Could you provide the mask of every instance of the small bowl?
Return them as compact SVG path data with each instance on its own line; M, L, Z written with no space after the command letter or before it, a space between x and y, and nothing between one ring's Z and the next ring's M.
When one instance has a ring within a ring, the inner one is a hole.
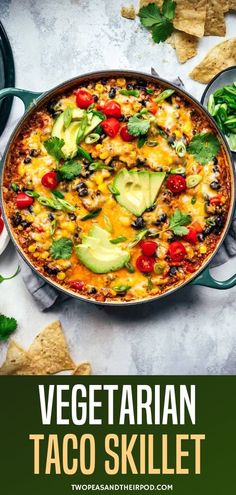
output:
M206 109L207 107L208 101L211 94L215 92L218 89L223 88L221 87L228 85L232 85L235 81L236 83L236 66L232 66L232 67L226 69L217 74L208 84L202 95L201 99L201 103ZM231 150L232 156L233 154L234 160L236 157L236 150ZM226 137L226 138L228 142L227 135Z

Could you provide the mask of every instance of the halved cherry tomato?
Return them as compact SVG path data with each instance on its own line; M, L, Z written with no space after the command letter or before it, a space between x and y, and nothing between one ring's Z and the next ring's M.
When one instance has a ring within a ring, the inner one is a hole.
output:
M81 291L82 291L85 285L83 281L71 280L69 283L70 287L74 289L74 290Z
M192 263L185 261L183 265L184 268L187 273L194 273L196 270L196 268Z
M109 118L101 122L101 125L104 131L108 136L113 138L114 137L118 134L120 127L120 123L117 119L113 118Z
M2 218L0 218L0 234L1 234L4 228L4 223Z
M148 273L152 272L154 267L155 259L144 255L142 255L138 257L136 261L136 266L139 271L143 273Z
M154 115L156 114L158 109L158 105L154 103L153 103L148 107L148 111L152 113Z
M169 247L169 254L172 260L178 262L179 262L183 261L187 253L187 252L184 246L181 242L177 241L175 241L171 243Z
M88 91L81 89L77 91L76 96L76 102L77 106L83 109L87 109L90 105L94 103L94 98Z
M126 125L122 127L120 133L122 140L126 142L130 142L134 140L136 138L130 134L128 130L128 126Z
M187 234L184 236L183 237L184 240L192 244L196 244L197 242L197 237L198 233L196 229L192 227L188 227L188 234Z
M142 250L143 255L148 256L152 256L154 255L156 251L157 245L155 241L148 240L144 240L140 242L140 246Z
M166 183L166 184L168 188L172 193L177 194L181 193L185 191L187 187L185 178L180 175L173 175L169 177Z
M219 196L215 196L211 198L210 199L210 204L216 206L221 205L222 203L222 197L218 195Z
M23 192L19 192L17 195L16 202L18 208L21 209L25 209L32 205L34 201L33 197L28 196L28 195Z
M41 182L43 186L50 189L54 189L57 187L58 183L57 175L55 171L52 171L47 173L42 177Z
M103 107L103 111L106 116L111 117L120 118L122 114L120 104L115 101L109 101L105 103Z

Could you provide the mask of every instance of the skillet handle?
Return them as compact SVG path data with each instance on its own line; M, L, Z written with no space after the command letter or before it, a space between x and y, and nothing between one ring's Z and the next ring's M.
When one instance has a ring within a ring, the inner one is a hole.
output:
M34 101L43 93L38 93L26 90L14 88L5 88L1 90L0 91L0 100L8 96L14 96L18 97L23 101L25 108L26 111L28 107L34 103Z
M219 281L214 279L210 273L210 272L209 268L207 268L197 277L190 283L193 285L199 285L212 288L224 290L229 289L235 286L236 284L236 274L235 274L227 280L225 281Z

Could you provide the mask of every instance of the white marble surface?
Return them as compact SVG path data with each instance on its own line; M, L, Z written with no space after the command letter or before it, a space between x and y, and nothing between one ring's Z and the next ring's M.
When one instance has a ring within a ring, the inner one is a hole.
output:
M74 360L90 359L95 374L236 374L236 332L235 323L236 301L236 288L224 292L198 287L187 287L177 293L158 302L129 308L103 308L71 299L60 307L56 307L45 313L40 313L23 283L20 275L14 280L0 285L0 311L16 317L19 323L15 336L18 342L27 347L41 327L57 317L62 320ZM123 0L43 0L39 2L32 0L0 0L0 16L12 43L16 64L17 86L38 91L48 89L66 79L87 71L109 68L130 68L149 72L152 65L164 78L171 78L179 74L184 81L188 90L200 98L204 86L190 80L187 75L190 70L209 48L222 39L211 37L200 41L199 56L182 66L177 63L174 51L170 46L153 44L146 31L139 26L138 20L134 22L121 18L119 14L121 5L129 3ZM10 245L0 260L0 273L12 273L16 266L17 260L14 248ZM233 273L236 267L236 259L214 271L222 280ZM15 103L8 128L1 140L2 145L22 110L21 105ZM228 14L227 19L227 38L236 35L236 14ZM0 360L4 359L7 344L0 343Z

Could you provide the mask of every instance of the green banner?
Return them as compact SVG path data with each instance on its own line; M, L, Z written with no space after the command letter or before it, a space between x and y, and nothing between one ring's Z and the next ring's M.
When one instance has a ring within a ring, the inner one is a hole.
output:
M0 413L0 471L1 493L5 495L38 495L105 492L110 493L168 492L180 495L195 495L206 494L213 495L232 494L235 489L236 456L235 452L236 438L236 376L177 377L173 376L131 377L78 377L58 376L54 377L0 377L1 402Z

